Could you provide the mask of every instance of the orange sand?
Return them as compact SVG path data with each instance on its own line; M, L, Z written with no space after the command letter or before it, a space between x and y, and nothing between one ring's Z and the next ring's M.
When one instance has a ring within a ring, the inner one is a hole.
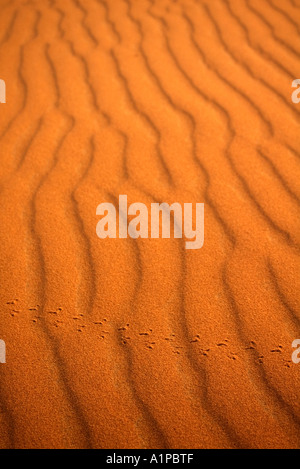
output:
M0 104L0 313L0 336L7 344L7 365L0 364L0 448L297 448L300 444L300 366L291 363L292 341L300 336L299 291L299 227L300 170L299 117L300 105L291 103L292 81L300 76L299 56L300 0L0 0L0 76L7 84L7 105ZM183 240L99 240L96 235L96 206L102 202L114 202L120 194L128 194L128 202L205 202L205 245L200 251L186 251Z

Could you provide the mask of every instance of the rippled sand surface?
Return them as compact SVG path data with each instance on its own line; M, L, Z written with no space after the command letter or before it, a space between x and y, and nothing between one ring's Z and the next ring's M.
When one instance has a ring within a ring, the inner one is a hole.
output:
M0 365L0 448L298 448L300 443L300 366L292 363L292 341L300 337L299 288L299 216L300 178L299 105L291 103L292 81L300 76L300 1L293 0L0 0L0 76L7 84L7 103L0 106L0 338L6 341L8 363ZM129 202L205 203L205 244L201 250L186 250L182 239L99 239L96 235L96 206L102 202L116 203L119 194L127 194Z

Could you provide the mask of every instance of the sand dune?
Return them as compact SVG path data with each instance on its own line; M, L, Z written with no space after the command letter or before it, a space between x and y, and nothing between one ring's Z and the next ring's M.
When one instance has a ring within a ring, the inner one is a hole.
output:
M291 102L292 81L300 76L299 57L300 1L289 0L0 0L0 77L7 85L7 104L0 104L0 303L0 337L7 345L7 364L0 364L0 448L300 448L300 366L292 363L292 341L300 337L299 288L299 221L300 179L299 106ZM188 251L180 239L99 239L96 235L96 206L102 202L115 202L121 194L127 194L129 203L138 201L150 206L151 202L205 202L205 244L201 250Z

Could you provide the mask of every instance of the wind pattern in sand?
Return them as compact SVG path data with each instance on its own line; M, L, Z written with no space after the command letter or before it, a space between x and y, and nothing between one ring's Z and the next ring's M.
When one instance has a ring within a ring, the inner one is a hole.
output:
M0 366L0 448L300 448L300 366L291 362L292 342L300 336L299 290L300 106L291 102L292 81L300 76L300 0L0 0L0 77L7 84L7 104L0 104L0 336L7 345L7 363ZM205 245L199 251L186 251L182 239L97 239L95 209L100 202L117 202L119 194L128 194L128 202L205 203Z

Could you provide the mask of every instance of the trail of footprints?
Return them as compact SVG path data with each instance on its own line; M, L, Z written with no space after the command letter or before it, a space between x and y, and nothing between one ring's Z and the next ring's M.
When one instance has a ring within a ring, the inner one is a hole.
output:
M186 346L181 345L176 338L176 334L172 332L166 336L156 334L153 329L137 332L131 332L129 323L118 328L105 317L96 321L91 321L83 314L81 313L75 316L71 316L71 323L76 333L83 333L92 327L98 334L99 340L106 340L112 337L117 329L118 340L121 346L128 346L134 341L138 341L145 350L152 351L159 345L166 344L172 353L179 356L186 351ZM222 350L226 358L235 362L241 359L238 353L231 349L230 340L227 338L216 343L208 347L203 347L200 333L196 334L190 341L191 345L197 347L197 352L202 356L208 358L212 356L218 351ZM46 312L51 326L57 328L63 328L67 323L70 324L70 318L64 318L64 314L62 306ZM7 301L6 308L11 317L16 319L24 313L24 309L20 308L20 303L18 299ZM243 349L247 352L255 352L256 359L257 364L261 365L271 356L259 355L257 345L254 341L250 341L248 345ZM281 360L284 367L289 368L292 366L292 360L284 359L285 349L280 343L268 351L269 354L277 354L281 356ZM41 306L37 304L26 309L30 317L32 323L37 325L42 318Z

